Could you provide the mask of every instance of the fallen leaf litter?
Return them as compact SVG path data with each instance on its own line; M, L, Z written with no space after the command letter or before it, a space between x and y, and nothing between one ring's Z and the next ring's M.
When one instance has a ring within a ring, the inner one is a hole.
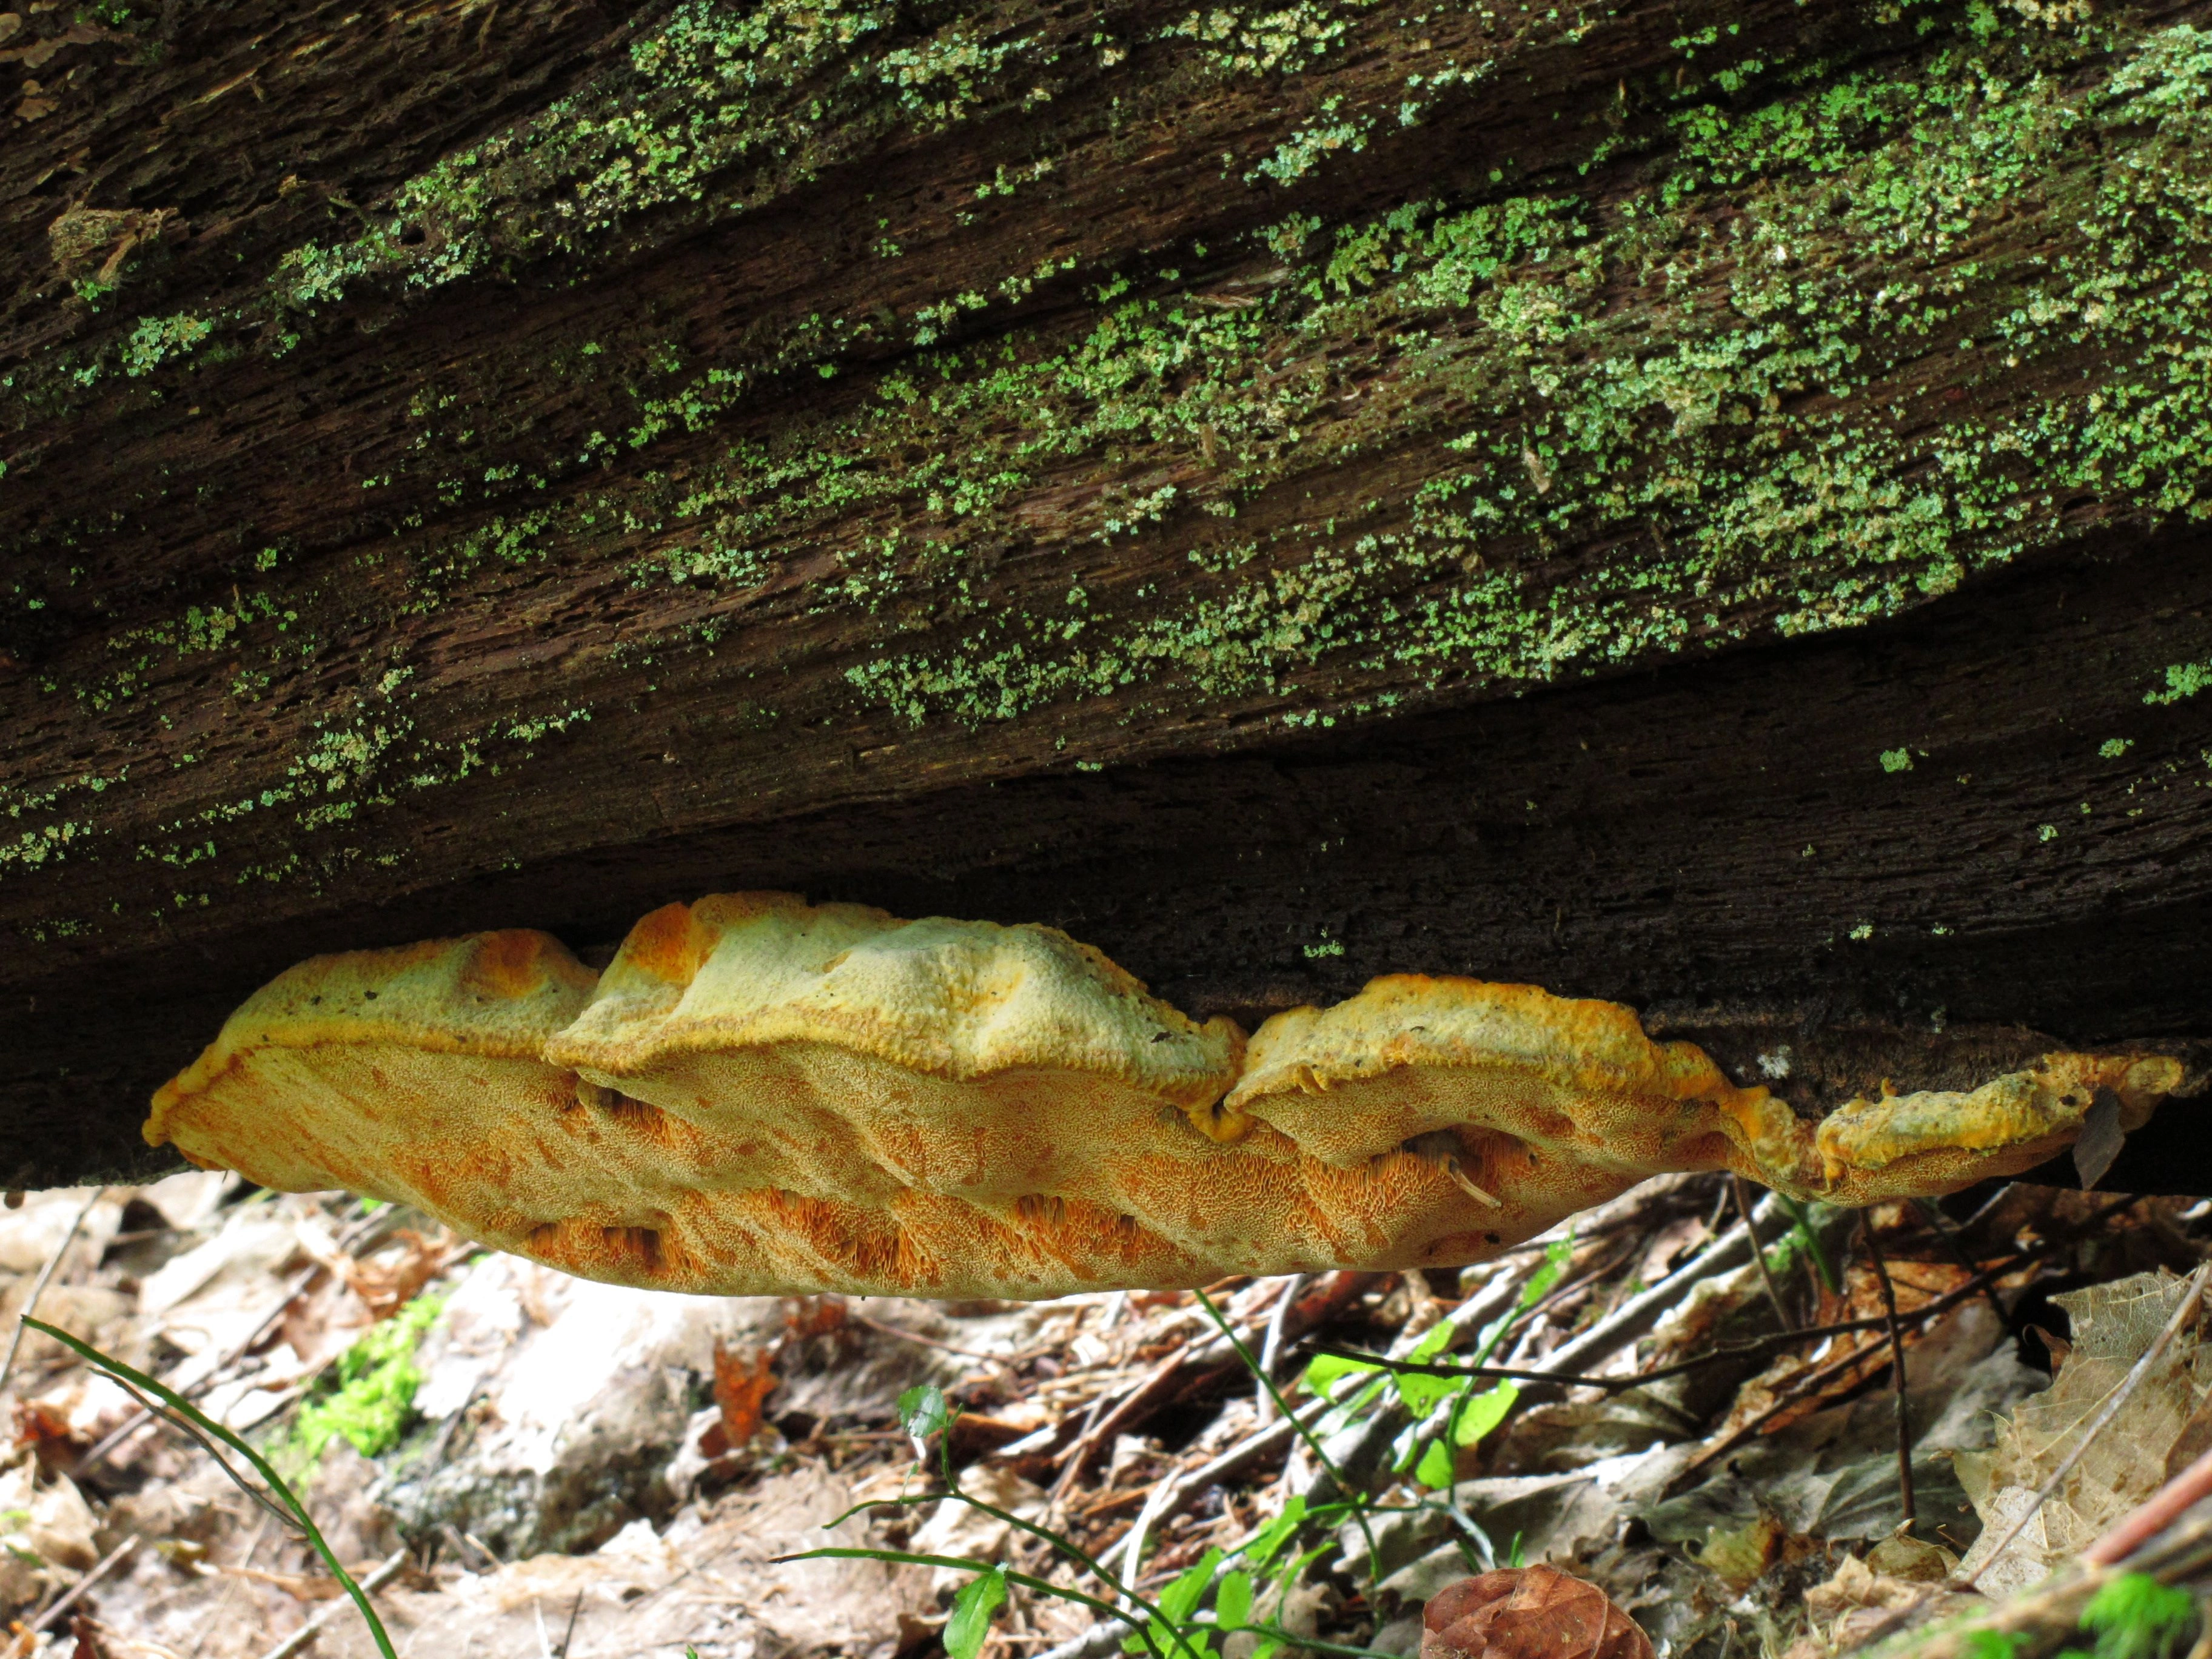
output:
M271 1195L210 1172L136 1189L38 1194L0 1219L9 1313L51 1263L42 1314L163 1375L270 1448L295 1447L301 1415L329 1401L362 1337L432 1307L408 1360L417 1379L391 1441L332 1436L307 1490L344 1560L386 1576L375 1595L404 1652L724 1658L809 1654L928 1659L966 1573L849 1561L773 1562L828 1541L973 1558L1097 1590L1021 1530L947 1501L844 1511L941 1490L899 1423L897 1396L925 1382L943 1390L961 1490L1070 1538L1117 1571L1138 1539L1147 1595L1349 1482L1375 1501L1361 1528L1341 1515L1296 1526L1259 1589L1279 1626L1320 1643L1408 1656L1424 1649L1424 1608L1479 1573L1546 1567L1564 1606L1595 1595L1663 1656L1765 1653L1822 1659L1902 1619L2034 1605L2077 1618L2096 1585L1991 1601L1946 1587L2037 1486L2175 1315L2187 1276L2212 1249L2202 1206L2014 1186L1938 1232L1913 1205L1871 1211L1897 1297L1920 1527L1904 1535L1881 1291L1850 1212L1814 1208L1802 1232L1769 1197L1756 1213L1796 1340L1784 1339L1723 1176L1665 1176L1579 1218L1577 1227L1457 1274L1342 1273L1218 1284L1210 1297L1253 1355L1273 1329L1286 1417L1261 1418L1250 1373L1190 1292L1116 1292L1046 1303L690 1297L578 1281L515 1258L464 1252L434 1223L340 1195ZM8 1388L16 1445L0 1477L0 1584L20 1656L52 1651L258 1659L317 1621L315 1654L367 1654L368 1639L330 1579L180 1437L157 1424L121 1436L131 1403L33 1333ZM2112 1527L2202 1453L2212 1352L2192 1318L2014 1545L2031 1578ZM989 1626L994 1659L1105 1657L1127 1632L1016 1587ZM1511 1370L1518 1377L1385 1376L1317 1347ZM1258 1644L1233 1635L1217 1651L1250 1659Z

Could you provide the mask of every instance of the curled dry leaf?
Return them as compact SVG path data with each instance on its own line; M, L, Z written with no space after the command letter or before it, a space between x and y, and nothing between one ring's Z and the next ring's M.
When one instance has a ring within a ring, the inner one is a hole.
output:
M2100 1431L2061 1485L2018 1535L2005 1541L2018 1517L2034 1505L2034 1494L2079 1447L2081 1436L2142 1357L2151 1349L2185 1291L2185 1279L2157 1271L2063 1293L2051 1299L2069 1318L2074 1340L2063 1354L2051 1388L2023 1401L1997 1424L1995 1444L1986 1452L1960 1453L1954 1462L1961 1483L1985 1528L1963 1562L1988 1593L2020 1589L2040 1579L2052 1565L2070 1559L2157 1490L2167 1478L2173 1457L2198 1412L2212 1410L2212 1347L2201 1326L2192 1340L2173 1343L2134 1389L2118 1415Z
M1595 1585L1540 1563L1534 1566L1496 1571L1452 1583L1427 1602L1424 1613L1420 1659L1653 1659L1653 1646L1640 1627Z
M714 1351L714 1396L720 1413L720 1428L728 1450L736 1451L749 1444L763 1428L765 1401L779 1384L769 1350L758 1351L750 1361L727 1350L718 1341Z

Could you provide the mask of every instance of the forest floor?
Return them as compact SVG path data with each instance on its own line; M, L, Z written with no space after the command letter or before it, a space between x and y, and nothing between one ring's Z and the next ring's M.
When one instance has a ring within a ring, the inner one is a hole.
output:
M2212 1447L2212 1332L2196 1311L2212 1249L2212 1205L2012 1186L1858 1213L1757 1200L1753 1251L1738 1191L1723 1176L1664 1177L1492 1261L1455 1273L1334 1273L1036 1304L691 1297L589 1284L465 1243L422 1218L339 1194L277 1195L197 1173L142 1188L34 1194L0 1218L0 1332L37 1296L37 1315L189 1396L287 1474L341 1562L365 1583L398 1654L451 1659L784 1659L784 1656L1104 1659L1131 1638L1124 1589L1161 1611L1152 1638L1199 1658L1422 1651L1422 1608L1456 1580L1541 1562L1601 1589L1668 1659L1809 1659L1996 1620L1960 1652L2018 1659L2060 1646L2101 1579L2069 1564ZM374 1654L369 1629L297 1528L234 1482L200 1445L49 1337L26 1334L0 1399L0 1659L246 1659ZM2136 1562L2187 1590L2212 1570L2196 1510ZM2146 1659L2187 1643L2193 1613L2095 1642L2104 1659ZM973 1567L789 1556L832 1546L997 1566L987 1596ZM1483 1637L1500 1658L1597 1649L1507 1632ZM1479 1376L1377 1371L1357 1353L1488 1370Z

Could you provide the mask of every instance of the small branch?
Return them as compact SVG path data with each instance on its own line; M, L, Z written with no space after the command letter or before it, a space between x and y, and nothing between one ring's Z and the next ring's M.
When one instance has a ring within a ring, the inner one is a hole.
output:
M136 1549L143 1540L134 1533L126 1538L86 1573L74 1586L27 1624L28 1631L33 1632L43 1629L73 1607L80 1599Z
M995 1353L951 1343L861 1315L848 1311L847 1321L885 1335L932 1349L1003 1365L1015 1365L1047 1350L1042 1346L1023 1349L1004 1353Z
M1749 1184L1742 1175L1731 1173L1730 1181L1735 1201L1749 1235L1752 1255L1777 1321L1784 1334L1794 1332L1795 1323L1785 1307L1770 1267L1764 1243L1759 1237Z
M2188 1281L2178 1306L2163 1329L2124 1377L2057 1469L2048 1478L1976 1571L1960 1581L1962 1588L1973 1589L1982 1574L2008 1548L2075 1468L2099 1434L2117 1417L2193 1313L2209 1277L2212 1277L2212 1262L2201 1266Z
M4 1386L16 1360L25 1327L22 1322L35 1314L40 1298L92 1209L108 1189L104 1186L95 1188L76 1213L60 1243L39 1274L27 1300L19 1313L18 1324L9 1340L4 1359L0 1359L0 1386Z
M1754 1358L1820 1337L1887 1329L1887 1316L1869 1316L1721 1346L1685 1360L1624 1376L1588 1376L1505 1366L1469 1366L1441 1362L1404 1360L1323 1343L1313 1344L1313 1352L1370 1364L1382 1370L1443 1376L1513 1380L1596 1388L1617 1394L1708 1365L1741 1358ZM1985 1286L2053 1251L2058 1247L2053 1244L2003 1259L1951 1291L1898 1317L1903 1324L1916 1324L1937 1316L1982 1292Z
M289 1659L305 1649L326 1626L347 1608L348 1603L342 1598L330 1601L296 1631L267 1651L262 1659ZM404 1548L395 1552L361 1582L363 1593L377 1591L398 1576L406 1563L407 1551Z
M1894 1289L1875 1236L1870 1209L1862 1209L1859 1213L1860 1229L1878 1281L1885 1310L1885 1318L1892 1358L1899 1486L1905 1529L1909 1533L1917 1522L1915 1493L1911 1462L1911 1439L1907 1395L1907 1373L1902 1329Z
M1261 1353L1261 1374L1273 1378L1280 1362L1286 1324L1292 1306L1306 1283L1306 1275L1296 1273L1290 1278L1271 1312ZM1256 1407L1259 1424L1264 1428L1274 1420L1275 1408L1273 1396L1263 1389L1257 1391Z

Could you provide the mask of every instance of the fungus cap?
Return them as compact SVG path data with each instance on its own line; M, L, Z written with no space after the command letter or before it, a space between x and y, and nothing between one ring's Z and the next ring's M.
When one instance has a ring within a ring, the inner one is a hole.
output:
M2160 1056L2057 1054L1972 1090L1856 1101L1814 1124L1759 1087L1738 1088L1694 1045L1654 1042L1622 1006L1468 979L1389 975L1334 1008L1290 1010L1246 1040L1230 1021L1191 1021L1093 950L1049 927L896 917L773 893L716 896L643 918L598 980L547 935L513 932L312 960L284 974L243 1005L204 1055L157 1094L147 1137L278 1188L349 1188L419 1207L476 1238L592 1278L708 1293L843 1292L1047 1297L1080 1290L1201 1285L1231 1273L1458 1265L1496 1253L1657 1172L1730 1169L1791 1193L1848 1203L1942 1191L2028 1167L2070 1141L2094 1102L2116 1093L2129 1127L2182 1082L2179 1065Z
M574 1018L589 999L596 977L550 934L515 929L388 949L317 957L287 970L246 1000L195 1062L155 1092L144 1136L153 1145L173 1143L196 1164L235 1169L260 1184L288 1191L340 1187L408 1202L439 1214L446 1169L481 1158L485 1127L501 1120L534 1121L574 1089L574 1079L541 1057L546 1038Z

